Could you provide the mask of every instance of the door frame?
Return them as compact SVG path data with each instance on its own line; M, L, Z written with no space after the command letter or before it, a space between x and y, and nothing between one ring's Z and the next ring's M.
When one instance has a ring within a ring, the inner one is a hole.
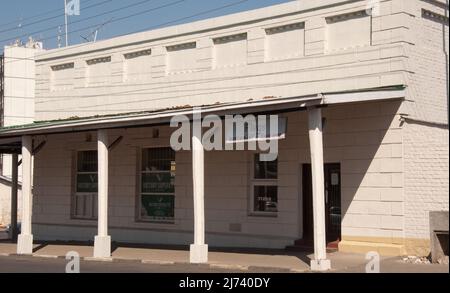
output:
M299 225L302 229L302 233L304 242L313 242L314 232L312 201L312 181L311 164L308 163L300 165L301 171L301 190L302 198L300 201L302 209L300 209L301 213L300 217ZM339 204L342 212L342 183L341 185L342 172L341 163L324 163L324 181L325 179L324 190L328 181L327 174L328 170L335 169L339 169L339 184L340 188L339 192L340 200ZM330 224L330 215L327 203L325 203L326 213L326 229L327 243L342 239L342 213L341 216L341 226L339 229L339 235L331 235L329 226ZM337 237L338 239L332 239Z

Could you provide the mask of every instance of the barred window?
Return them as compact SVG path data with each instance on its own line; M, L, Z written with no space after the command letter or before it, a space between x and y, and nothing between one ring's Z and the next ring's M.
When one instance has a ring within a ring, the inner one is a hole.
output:
M141 174L140 203L140 220L147 221L173 221L175 216L175 175L176 171L175 152L170 148L151 148L142 150Z
M97 219L98 173L98 164L97 151L78 151L76 161L75 190L74 198L72 204L72 213L74 218L81 219Z

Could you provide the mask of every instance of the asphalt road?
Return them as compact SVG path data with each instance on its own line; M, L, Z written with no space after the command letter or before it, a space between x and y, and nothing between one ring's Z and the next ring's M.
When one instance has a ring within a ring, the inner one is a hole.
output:
M264 273L286 273L286 270L269 268L250 268L246 271L212 267L205 265L175 264L152 264L142 263L135 261L118 261L110 262L88 261L81 260L80 265L80 272L83 273ZM0 256L0 273L65 273L68 261L62 258L47 258L27 256ZM381 263L381 272L384 273L449 273L449 265L424 265L404 264L395 259L390 259ZM360 273L365 272L365 266L353 266L331 272L338 273Z
M277 271L273 269L249 268L249 271L231 270L218 268L214 268L204 265L176 264L161 265L159 264L146 264L133 261L95 262L97 261L80 261L80 272L83 273L244 273L267 273L286 272L281 270ZM6 257L0 256L0 273L65 273L66 266L68 261L61 258L56 259L48 258L42 258L26 256L10 256Z

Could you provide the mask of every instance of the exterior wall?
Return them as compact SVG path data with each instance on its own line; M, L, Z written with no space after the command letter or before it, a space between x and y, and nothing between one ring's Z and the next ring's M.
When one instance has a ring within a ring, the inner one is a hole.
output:
M344 14L351 19L360 17L352 13L364 11L368 1L320 0L304 0L219 18L117 38L105 41L41 53L37 58L36 120L44 120L118 113L261 99L265 97L285 97L403 85L407 86L407 96L404 102L359 103L325 108L325 162L342 164L342 200L343 214L341 251L356 252L378 251L383 254L429 254L428 211L448 210L448 25L422 18L422 9L446 16L444 1L400 0L382 0L376 13L370 16L370 44L362 28L355 33L353 24L363 25L368 21L351 22L331 28L330 24ZM275 218L257 218L248 216L250 152L216 152L207 154L206 219L209 245L221 246L283 247L302 237L301 165L309 162L309 148L305 113L289 114L288 138L280 144L279 171L279 216ZM161 127L161 139L152 139L150 129L111 130L111 136L124 135L125 139L111 154L110 227L114 241L186 244L191 243L193 226L190 152L177 153L176 206L176 222L172 225L137 223L135 219L137 149L141 147L167 145L170 131ZM72 154L75 149L96 148L95 133L91 142L85 134L47 136L48 143L36 158L35 180L34 227L38 239L91 240L96 233L96 222L70 220ZM275 32L286 32L289 41L298 40L299 50L291 50L291 41L277 49L273 42L282 43L283 37L270 35ZM354 36L356 46L329 35L335 31ZM234 49L240 51L238 63L231 57ZM136 62L136 55L144 61ZM240 227L242 232L231 232Z
M395 206L396 211L404 210L404 216L402 220L392 221L392 225L403 227L403 233L393 233L393 243L403 245L402 253L413 255L428 255L430 251L429 211L448 211L449 174L448 113L448 84L449 80L448 67L449 62L448 55L449 42L448 37L448 4L444 1L418 1L396 1L397 5L401 6L404 13L404 23L408 23L410 29L405 35L404 50L408 57L405 61L407 73L407 95L398 112L403 117L402 130L396 138L402 140L403 148L396 151L403 153L403 177L398 176L397 181L400 186L404 186L402 195L398 192L392 195L403 199L403 207ZM369 252L374 247L363 242L386 242L385 236L381 234L374 234L369 237L363 236L364 232L355 232L355 237L345 237L340 246L341 250ZM447 23L436 18L430 19L423 16L423 9L447 17ZM351 244L344 239L352 239ZM382 196L388 195L383 192Z
M210 245L217 246L262 247L285 247L299 238L297 201L299 195L295 187L298 182L286 182L284 188L290 192L281 194L280 216L276 218L256 218L248 216L248 173L251 154L247 152L215 152L206 154L206 228L208 235L207 240ZM124 140L110 154L110 220L111 234L114 241L145 243L172 244L190 244L193 240L193 220L192 169L190 152L178 152L176 156L177 165L175 207L175 224L156 224L136 222L136 192L137 153L141 147L169 146L170 127L160 128L160 139L152 139L152 132L151 128L130 129L125 132L110 132L111 138L124 134ZM72 153L76 149L96 148L95 135L93 143L83 143L86 134L62 135L48 137L46 147L35 157L34 200L33 220L36 239L83 240L91 240L96 233L96 221L79 221L70 219ZM230 232L231 224L240 224L242 228L240 233ZM65 227L70 225L80 226L79 228Z
M411 86L408 91L408 97L405 103L403 112L408 115L404 125L405 187L405 238L408 254L428 255L430 251L429 211L449 211L449 148L448 125L448 84L449 80L448 69L449 36L448 25L448 6L445 10L445 1L438 1L433 4L425 1L415 1L412 12L416 16L413 28L415 32L415 44L407 49L410 60L408 65L413 73L408 76ZM437 19L432 20L422 17L422 8L447 17L447 24L445 25Z
M405 0L382 0L379 10L361 24L367 26L365 39L370 40L369 44L359 38L330 47L328 43L331 37L329 31L333 17L366 11L368 1L320 0L291 1L293 2L252 11L112 39L96 43L48 51L37 56L37 89L36 112L37 120L44 120L171 108L189 105L194 106L262 99L266 97L291 97L329 92L347 91L406 84L405 55L404 47L408 36L409 18L404 4L410 2ZM111 61L102 67L95 79L101 79L101 83L91 80L92 60L111 57ZM356 24L350 21L339 24L339 31L351 35ZM298 50L290 50L292 30L298 32ZM239 54L239 62L233 58L234 50L244 51L246 46L248 54ZM285 37L274 38L273 32L286 32ZM129 57L140 55L142 62L137 62ZM247 41L237 40L243 34L247 34ZM55 70L63 65L68 65L67 70ZM143 50L151 50L151 55L147 55ZM273 42L280 44L276 50ZM229 45L233 38L236 44ZM144 63L149 68L140 68ZM225 38L226 42L216 41ZM137 74L137 78L128 74ZM351 19L355 16L343 17Z
M404 217L403 152L402 130L399 113L401 102L383 102L381 103L366 103L333 107L328 107L325 115L327 119L324 134L325 162L333 163L340 162L342 175L342 240L339 245L339 250L346 252L361 252L376 251L383 255L400 255L404 253L403 239L404 235Z
M436 14L448 17L448 9L441 8L440 6L424 1L411 1L416 5L411 5L411 14L415 16L411 26L414 32L411 32L412 44L405 47L408 56L410 57L407 63L410 73L407 77L411 85L408 91L408 98L405 102L405 114L409 115L411 119L440 124L448 124L448 81L449 75L448 71L449 37L448 18L446 26L437 19L434 20L428 19L422 15L422 9L436 13ZM445 1L436 1L444 4Z
M34 57L37 50L33 48L18 47L12 46L10 47L5 47L4 53L5 55L5 89L4 112L4 126L12 126L33 123L34 121L34 108L35 86L35 68Z
M0 226L2 225L6 226L10 224L11 220L11 183L2 179L0 179ZM22 206L21 205L21 192L20 187L19 185L18 196L18 207ZM18 222L20 222L21 216L21 210L19 207L18 214Z
M5 71L4 90L5 94L4 101L4 127L34 123L35 73L35 64L33 58L38 49L21 47L11 46L5 48L4 52L5 58ZM10 183L0 180L0 224L9 224L10 220L10 196L11 192ZM12 161L10 155L0 155L2 158L2 166L1 175L7 178L11 178L11 167ZM21 169L19 166L19 181L21 176ZM19 204L19 216L21 207Z
M404 138L405 174L405 239L409 254L417 255L429 255L430 249L429 211L449 211L449 136L448 127L438 127L433 125L411 122L405 124Z
M397 113L400 102L379 102L375 103L335 106L324 109L324 116L327 120L324 136L325 144L325 162L330 163L341 163L342 177L343 234L349 246L354 235L370 238L375 235L384 239L384 243L374 243L369 240L362 244L376 246L384 253L397 253L403 248L393 237L402 238L403 228L402 143L399 117ZM302 183L301 165L310 162L307 117L305 112L288 113L288 126L287 139L280 141L279 166L279 216L274 218L256 217L249 216L249 184L252 153L243 151L221 152L206 152L205 189L207 243L213 246L280 248L290 245L303 236ZM161 126L159 139L152 139L153 130L147 128L109 131L111 139L123 134L124 140L110 154L110 220L111 234L114 241L168 244L190 244L193 239L193 213L191 152L178 152L176 157L177 165L176 181L175 224L160 224L136 223L135 218L137 152L140 147L163 146L168 145L171 128ZM92 240L96 232L96 222L70 220L72 154L75 149L96 149L95 134L92 134L92 142L86 143L86 133L55 135L46 137L47 144L35 158L34 199L33 228L36 239L53 240ZM241 232L233 232L237 227L241 227Z

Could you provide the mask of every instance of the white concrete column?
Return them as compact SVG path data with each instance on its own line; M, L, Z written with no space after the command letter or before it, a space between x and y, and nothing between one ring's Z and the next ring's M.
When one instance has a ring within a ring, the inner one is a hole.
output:
M327 259L326 250L326 235L325 212L325 197L324 170L323 147L323 138L322 113L320 108L308 108L309 126L309 134L312 171L313 203L314 233L314 260L311 261L311 270L316 271L322 271L329 270L331 266L330 260Z
M94 247L94 258L111 258L111 238L108 234L108 136L106 130L98 130L98 234L95 238Z
M22 214L21 233L18 237L17 254L32 254L33 250L32 220L32 136L23 136L22 139Z
M192 156L193 178L194 215L194 243L190 247L190 263L204 263L208 262L208 245L205 244L205 229L204 184L204 148L202 144L202 132L200 119L194 121L192 141Z

